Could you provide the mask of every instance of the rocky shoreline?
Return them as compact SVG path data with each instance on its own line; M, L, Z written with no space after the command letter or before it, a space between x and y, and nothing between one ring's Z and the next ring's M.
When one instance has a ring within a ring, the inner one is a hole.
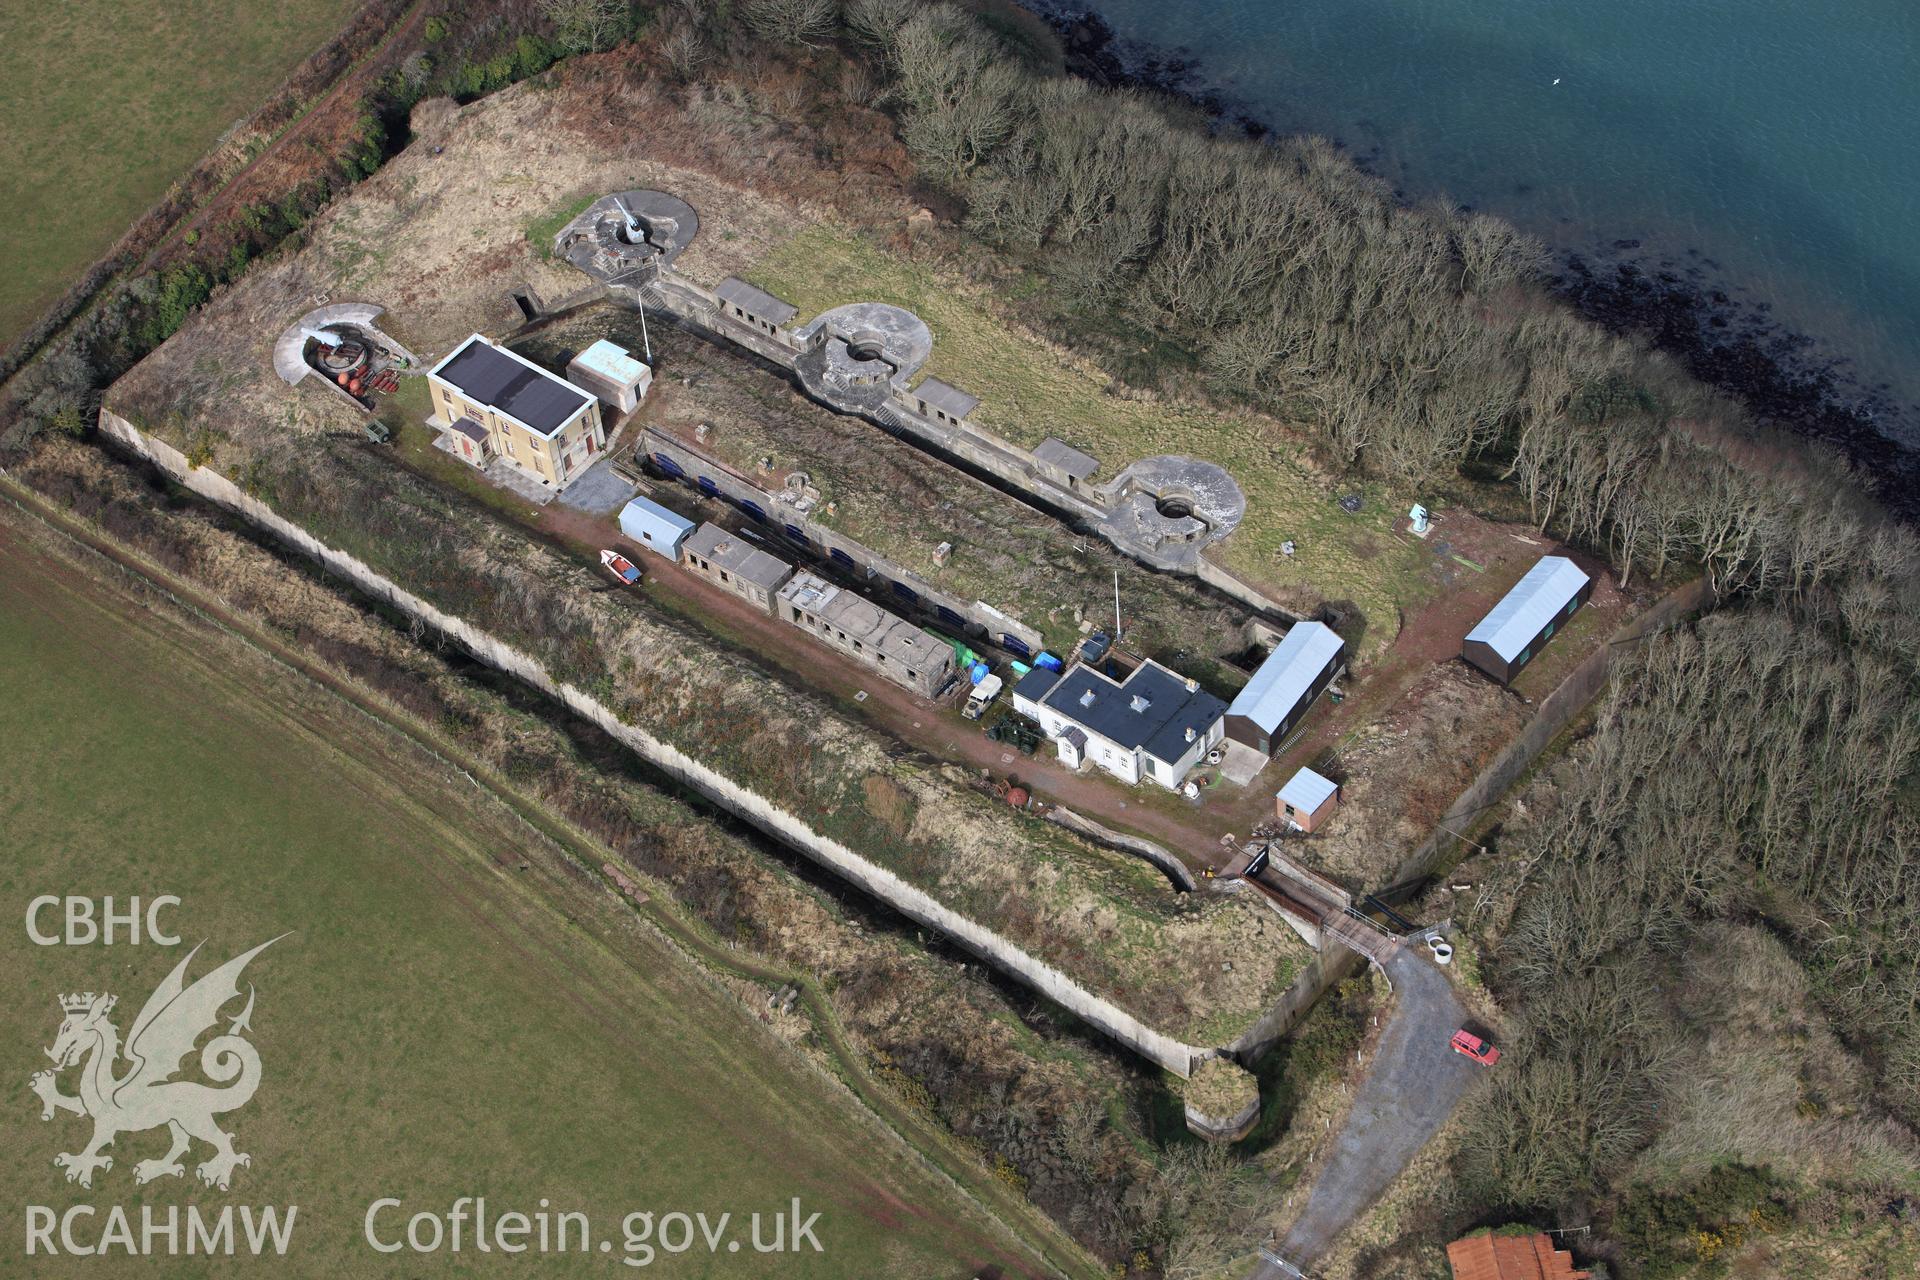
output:
M1712 261L1691 250L1684 261L1646 258L1635 240L1577 249L1557 245L1558 270L1551 283L1556 294L1587 318L1615 332L1642 334L1703 382L1740 401L1762 420L1836 448L1860 469L1875 497L1903 520L1920 523L1920 448L1901 443L1901 434L1920 442L1920 405L1902 403L1887 386L1862 386L1845 359L1820 352L1815 340L1774 320L1765 302L1742 302L1731 284L1715 280ZM1023 0L1022 5L1050 24L1061 41L1068 71L1101 85L1141 87L1178 97L1214 118L1218 127L1259 138L1274 129L1206 84L1202 66L1181 52L1148 49L1122 39L1097 12L1075 5ZM1361 170L1373 172L1365 155L1352 155Z

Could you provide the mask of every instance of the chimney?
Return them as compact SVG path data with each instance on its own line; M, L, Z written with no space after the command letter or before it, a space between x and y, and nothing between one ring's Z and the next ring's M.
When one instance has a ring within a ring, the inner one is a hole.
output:
M943 565L947 563L952 551L952 543L943 541L934 550L933 557L936 565Z
M1091 707L1095 700L1096 695L1094 690L1088 689L1079 697L1079 702L1082 707Z
M1192 743L1196 737L1196 730L1190 726L1185 729L1185 742Z
M1151 705L1150 700L1143 695L1135 694L1131 701L1131 708L1134 712L1139 713L1144 712Z

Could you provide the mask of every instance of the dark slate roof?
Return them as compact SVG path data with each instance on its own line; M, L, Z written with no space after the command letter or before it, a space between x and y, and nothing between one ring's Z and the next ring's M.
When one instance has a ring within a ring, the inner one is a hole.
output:
M1081 663L1072 667L1039 702L1053 711L1126 749L1141 748L1154 758L1171 764L1189 750L1186 731L1190 728L1200 737L1225 713L1226 703L1203 690L1189 689L1187 681L1150 660L1134 670L1120 685ZM1136 700L1145 698L1146 706L1136 709ZM1093 695L1090 703L1082 701L1089 692Z
M981 403L979 399L937 378L929 377L920 383L915 393L918 398L954 418L963 418Z
M1060 678L1060 673L1047 668L1035 667L1017 682L1013 691L1015 696L1037 703L1041 702Z
M1092 475L1099 467L1096 459L1056 438L1049 436L1033 449L1034 458L1043 463L1053 466L1076 480L1082 480Z
M451 424L451 429L479 443L486 443L488 439L488 433L485 427L478 423L468 416L462 416Z
M740 307L748 313L777 325L784 325L797 314L797 308L779 298L736 277L728 276L715 289L715 295L723 302Z
M590 396L561 379L494 346L476 334L435 369L434 373L475 401L500 410L537 431L550 436L592 400Z

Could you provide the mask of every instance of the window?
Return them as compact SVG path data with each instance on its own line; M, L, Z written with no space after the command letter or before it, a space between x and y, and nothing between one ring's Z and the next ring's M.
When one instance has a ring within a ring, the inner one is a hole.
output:
M1551 637L1554 631L1554 623L1550 622L1546 625L1543 635L1543 639Z
M1294 805L1288 803L1284 805L1284 812L1287 817L1292 817L1296 816L1296 810Z
M1516 667L1524 664L1530 659L1530 648L1528 649L1523 649L1513 663Z
M1570 617L1577 609L1580 605L1581 601L1577 597L1570 601L1566 609L1566 614Z
M724 583L730 583L731 579L730 574L724 570L719 571L719 579Z

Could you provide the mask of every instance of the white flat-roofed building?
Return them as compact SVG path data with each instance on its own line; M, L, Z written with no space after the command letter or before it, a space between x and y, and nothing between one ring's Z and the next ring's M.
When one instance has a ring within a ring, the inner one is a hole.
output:
M595 396L607 405L622 412L632 412L646 395L652 380L652 370L625 349L606 339L599 339L575 356L567 368L568 379L575 385Z

